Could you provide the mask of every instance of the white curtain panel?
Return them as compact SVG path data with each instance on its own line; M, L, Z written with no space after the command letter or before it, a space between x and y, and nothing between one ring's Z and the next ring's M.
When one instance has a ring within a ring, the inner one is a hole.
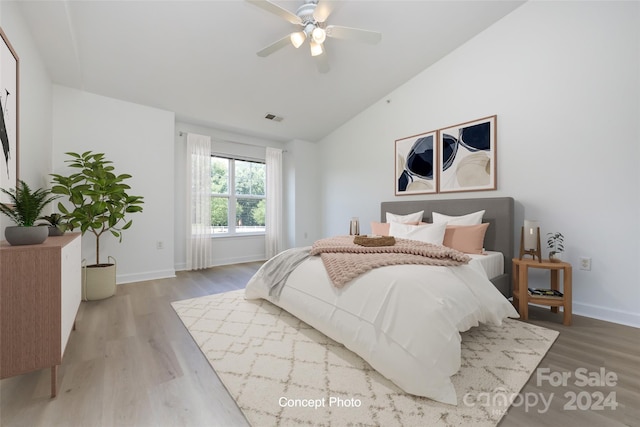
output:
M266 244L265 252L268 259L279 253L283 248L283 239L282 204L283 197L282 192L282 150L274 148L266 147L266 214L265 219L266 225L265 246Z
M187 229L186 256L186 270L193 270L206 268L210 267L211 225L211 137L189 133L187 133L187 154L186 159L187 181L187 208L186 225Z

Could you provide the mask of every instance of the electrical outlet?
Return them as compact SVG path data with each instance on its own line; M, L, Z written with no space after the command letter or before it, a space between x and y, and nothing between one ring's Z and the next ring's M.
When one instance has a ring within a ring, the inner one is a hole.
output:
M581 257L580 260L580 270L584 270L589 271L591 270L591 258L587 257Z
M157 241L156 244L156 249L160 250L164 249L164 245L163 241Z

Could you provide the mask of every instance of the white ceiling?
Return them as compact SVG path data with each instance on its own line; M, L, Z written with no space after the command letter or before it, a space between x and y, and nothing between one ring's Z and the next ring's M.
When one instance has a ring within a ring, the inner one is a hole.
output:
M178 120L280 141L299 139L316 142L366 108L522 4L522 1L438 1L424 0L402 1L343 1L326 21L331 24L374 30L382 33L382 41L376 45L327 38L325 46L331 68L327 74L318 73L307 43L298 49L288 46L266 58L257 57L257 51L297 29L294 25L243 0L175 1L60 1L20 1L21 9L52 79L56 83L102 95L175 112ZM273 1L294 13L301 1ZM267 112L285 118L280 123L263 119Z

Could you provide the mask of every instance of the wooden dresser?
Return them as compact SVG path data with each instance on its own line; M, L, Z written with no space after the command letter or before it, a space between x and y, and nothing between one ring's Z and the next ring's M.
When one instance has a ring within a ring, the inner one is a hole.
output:
M51 394L54 398L57 393L57 368L60 364L71 332L75 325L75 319L81 300L81 238L79 233L68 233L62 236L50 237L41 245L10 246L7 242L0 242L0 378L5 378L44 368L51 368Z

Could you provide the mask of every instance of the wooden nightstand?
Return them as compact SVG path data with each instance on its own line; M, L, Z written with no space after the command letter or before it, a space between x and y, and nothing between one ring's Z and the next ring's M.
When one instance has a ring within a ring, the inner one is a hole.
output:
M551 311L557 314L559 306L563 306L563 325L571 325L572 305L572 268L571 264L564 262L551 262L548 260L539 261L530 259L523 259L513 258L513 303L523 320L528 319L528 304L531 303L551 306ZM559 271L563 271L563 298L553 298L532 296L528 294L528 268L537 268L550 270L551 278L551 289L559 290Z

